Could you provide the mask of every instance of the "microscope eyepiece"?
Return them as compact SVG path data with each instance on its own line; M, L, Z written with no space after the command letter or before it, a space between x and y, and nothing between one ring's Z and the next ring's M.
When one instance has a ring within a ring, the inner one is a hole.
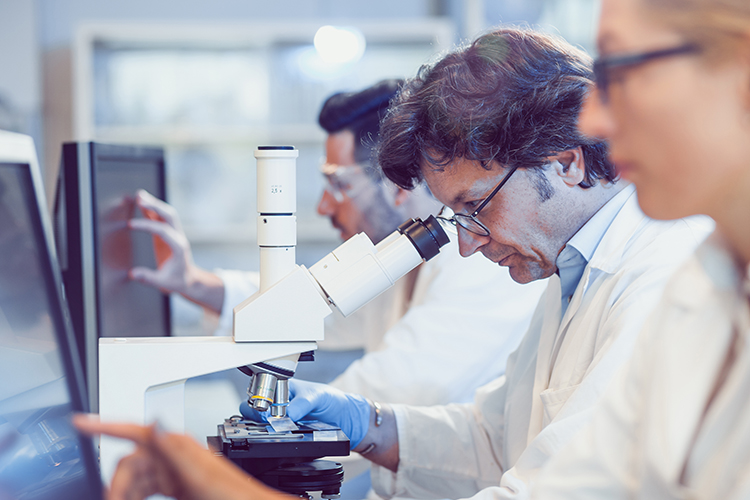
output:
M398 231L408 237L424 260L429 260L439 253L440 248L449 242L449 238L434 216L430 215L425 221L418 219L413 219L402 224L398 227Z

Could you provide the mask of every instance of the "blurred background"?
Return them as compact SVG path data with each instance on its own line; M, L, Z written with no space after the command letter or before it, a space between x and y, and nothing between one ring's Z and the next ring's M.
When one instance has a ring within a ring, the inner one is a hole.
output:
M501 23L522 23L559 34L592 53L598 0L128 0L0 0L0 128L33 135L43 167L48 200L52 201L62 142L74 140L161 146L167 151L167 200L178 209L199 266L257 270L254 149L261 144L292 144L300 150L298 165L298 263L311 265L338 244L337 232L314 211L323 187L318 167L323 156L324 133L317 124L317 115L324 99L336 91L358 90L384 78L413 76L421 64ZM205 327L200 309L173 297L173 320L176 334L200 333Z

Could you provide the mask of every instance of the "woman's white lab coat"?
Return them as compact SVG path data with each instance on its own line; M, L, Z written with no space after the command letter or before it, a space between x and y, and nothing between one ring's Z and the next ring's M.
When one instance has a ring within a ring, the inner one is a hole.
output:
M713 235L679 273L674 276L658 308L639 338L633 358L619 374L598 407L591 423L550 465L541 476L533 497L545 499L571 498L714 499L750 498L750 298L746 270L739 269L717 235ZM721 373L733 345L735 359L722 382ZM715 390L716 394L710 406L707 401Z
M655 306L671 273L689 256L710 230L710 224L685 221L660 222L648 219L639 209L632 188L626 188L620 195L630 197L609 226L586 268L561 322L561 295L559 277L553 275L536 311L530 329L518 349L509 359L505 377L478 390L473 404L421 408L395 405L399 437L400 459L397 474L378 467L372 468L373 485L379 495L418 498L524 498L539 469L589 420L592 407L602 394L613 373L627 358L649 311Z
M326 338L321 347L329 349L337 344L348 347L364 344L366 355L353 363L330 384L347 392L360 394L382 402L424 405L471 401L476 388L504 374L507 358L520 342L530 322L532 314L545 287L545 281L522 285L513 282L506 268L502 268L479 254L464 259L459 255L456 241L452 236L452 241L441 249L438 255L420 266L410 301L405 298L405 280L401 280L390 290L347 318L334 313L326 323ZM220 274L225 281L226 297L224 309L231 311L231 304L239 302L256 291L247 273L225 273Z

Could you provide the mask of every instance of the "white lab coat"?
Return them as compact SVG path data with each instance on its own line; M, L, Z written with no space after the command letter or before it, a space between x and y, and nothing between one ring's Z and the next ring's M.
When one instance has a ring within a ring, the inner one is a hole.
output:
M473 404L423 408L394 405L398 428L400 459L397 474L376 466L372 470L374 490L382 496L398 496L416 498L455 498L475 496L482 499L525 498L539 470L589 419L592 406L599 398L614 372L627 358L649 310L656 304L670 275L679 263L684 261L711 229L709 224L683 220L664 222L650 220L640 211L632 186L617 195L629 197L605 233L585 269L562 321L560 280L553 275L534 315L531 326L518 349L509 359L505 377L478 390ZM557 345L558 353L555 363L550 362Z
M673 278L658 308L639 337L634 356L619 374L596 409L592 422L549 465L539 479L533 497L547 499L569 498L716 499L750 498L750 310L748 306L750 287L743 290L742 281L747 272L739 268L715 234L700 247L697 253ZM723 384L716 385L733 339L733 331L737 332L736 359ZM709 396L716 386L721 387L712 404L708 407ZM702 425L700 419L708 406ZM683 466L686 473L681 481Z
M457 242L453 239L435 258L421 265L410 301L405 300L402 279L389 295L363 307L348 318L331 316L334 324L326 323L326 348L332 348L328 338L332 331L340 333L335 336L346 343L346 332L355 337L364 334L365 356L354 362L330 384L347 392L357 393L381 402L427 405L471 401L476 388L504 374L507 357L518 345L528 326L535 307L545 287L545 283L518 284L511 280L507 269L494 264L479 254L466 258L459 256ZM232 289L242 275L231 276L222 272L229 301L236 300L236 291ZM246 287L242 294L251 290Z

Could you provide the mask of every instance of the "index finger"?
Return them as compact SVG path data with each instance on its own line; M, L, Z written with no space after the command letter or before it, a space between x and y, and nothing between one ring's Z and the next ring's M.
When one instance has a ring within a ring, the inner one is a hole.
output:
M103 434L114 437L129 440L141 445L147 445L153 440L154 436L153 426L143 426L135 424L119 423L104 423L99 421L98 417L81 414L75 414L72 419L74 426L83 433L89 435L96 435Z
M162 219L174 227L179 227L179 220L175 208L164 201L154 196L146 190L141 189L136 192L136 204L143 210L151 210L157 214Z

